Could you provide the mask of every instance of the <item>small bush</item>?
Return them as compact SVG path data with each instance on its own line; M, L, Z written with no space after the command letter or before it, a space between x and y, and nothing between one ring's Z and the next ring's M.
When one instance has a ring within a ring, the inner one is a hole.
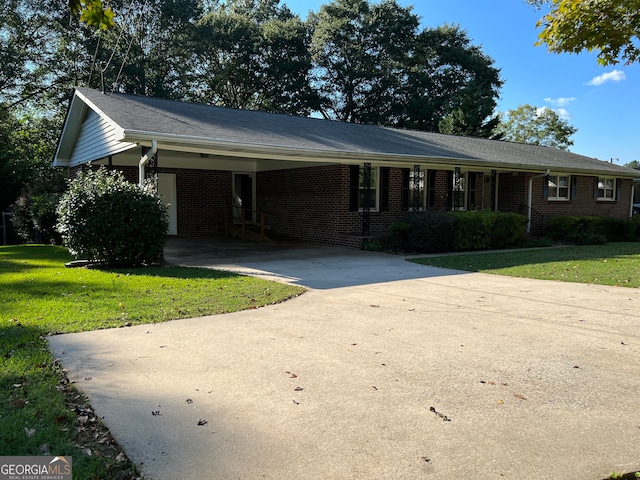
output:
M63 196L57 208L58 218L57 228L62 236L64 244L75 257L104 263L110 266L127 267L151 264L162 259L168 224L166 207L151 185L140 186L126 181L120 172L111 172L101 167L99 170L83 172L70 182L69 189Z
M361 244L361 250L368 251L376 252L380 252L384 250L384 245L380 240L374 239L364 239Z

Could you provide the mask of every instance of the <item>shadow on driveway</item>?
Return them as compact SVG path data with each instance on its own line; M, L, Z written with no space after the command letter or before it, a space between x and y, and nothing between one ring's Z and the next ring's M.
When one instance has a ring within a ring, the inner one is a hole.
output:
M404 280L466 274L466 272L419 265L407 261L405 256L359 250L351 248L315 245L295 242L279 243L259 243L223 238L213 239L170 239L165 248L165 260L173 264L211 268L304 286L309 288L321 290L366 285Z

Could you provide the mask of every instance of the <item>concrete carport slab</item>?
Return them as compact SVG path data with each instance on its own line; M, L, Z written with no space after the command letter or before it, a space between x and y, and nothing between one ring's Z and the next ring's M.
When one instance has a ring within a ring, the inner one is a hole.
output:
M192 245L168 244L167 258L181 263L244 271L312 286L310 292L285 303L249 311L156 324L50 337L50 346L128 454L147 478L157 479L491 479L604 479L612 472L640 471L640 290L531 280L445 270L415 265L398 256L329 247L295 246L279 251L271 246L219 254L220 247L202 245L198 254Z

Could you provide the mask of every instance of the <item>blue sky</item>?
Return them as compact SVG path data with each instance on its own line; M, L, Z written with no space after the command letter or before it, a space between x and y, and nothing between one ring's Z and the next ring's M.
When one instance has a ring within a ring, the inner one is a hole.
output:
M398 0L399 4L405 6L414 5L413 12L421 17L422 27L435 27L446 23L459 25L467 31L474 44L482 46L483 51L492 57L505 83L502 89L498 109L504 111L526 104L554 109L579 131L572 138L575 144L569 149L576 153L605 160L614 159L615 163L624 164L633 160L640 160L640 64L603 67L597 63L596 55L585 52L577 55L547 53L545 47L534 47L538 32L535 24L543 14L521 0L420 0L416 1ZM317 12L326 1L312 0L282 0L290 9L305 18L309 11Z

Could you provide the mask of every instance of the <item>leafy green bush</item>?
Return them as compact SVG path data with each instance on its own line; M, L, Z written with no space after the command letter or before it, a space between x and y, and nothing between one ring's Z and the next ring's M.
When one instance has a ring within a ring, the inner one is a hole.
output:
M58 218L57 228L62 236L64 244L75 257L104 263L110 266L137 266L154 263L162 259L168 224L166 207L151 185L140 186L126 181L120 172L111 172L101 167L99 170L83 172L70 182L69 190L64 194L57 208Z
M526 228L527 218L522 215L507 213L498 213L487 211L470 211L466 212L450 212L410 214L402 220L393 224L391 228L392 239L396 242L401 243L403 248L416 251L431 253L454 251L481 250L515 245L525 232Z
M29 243L34 242L38 243L61 244L61 238L56 229L57 216L56 211L57 205L66 187L67 171L62 169L42 166L32 170L32 177L22 190L19 196L9 209L12 214L11 222L16 232L24 242Z
M550 219L547 228L547 232L550 238L559 242L581 245L596 244L602 244L608 241L637 241L640 237L640 221L632 220L625 220L608 217L590 216L557 216Z
M409 250L418 251L429 253L438 253L451 251L454 239L453 218L445 213L417 213L406 216L405 220L409 225L409 230L407 234L407 241L406 246Z

